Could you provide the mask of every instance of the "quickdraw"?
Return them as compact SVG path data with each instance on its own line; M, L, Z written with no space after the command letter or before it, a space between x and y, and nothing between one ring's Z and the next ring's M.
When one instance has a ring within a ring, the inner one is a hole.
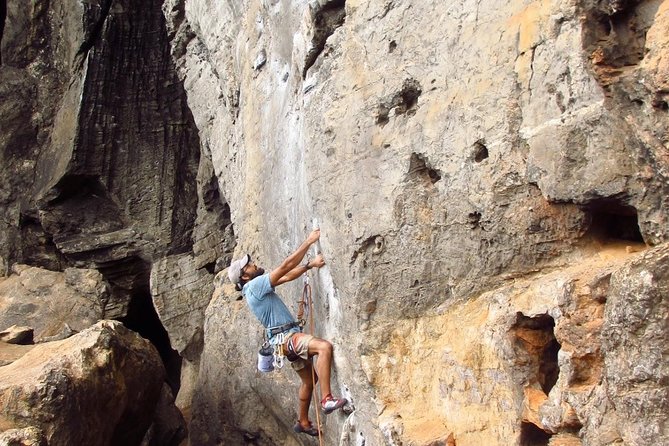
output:
M286 333L280 333L274 336L275 342L273 346L274 350L273 352L274 360L273 364L275 368L281 369L284 365L284 361L285 357L282 347L286 339Z

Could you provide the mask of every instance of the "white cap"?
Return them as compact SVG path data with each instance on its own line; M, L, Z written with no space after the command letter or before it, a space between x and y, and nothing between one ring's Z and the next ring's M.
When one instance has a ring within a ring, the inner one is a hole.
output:
M250 254L246 254L241 258L236 260L231 263L228 269L228 275L230 280L233 284L238 285L242 274L242 270L251 260Z

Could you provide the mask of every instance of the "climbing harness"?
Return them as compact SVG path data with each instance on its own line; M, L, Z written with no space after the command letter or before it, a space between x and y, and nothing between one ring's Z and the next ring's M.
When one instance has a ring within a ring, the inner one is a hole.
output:
M297 322L292 322L278 326L268 328L267 330L267 334L269 338L271 338L276 335L282 333L283 333L292 328L296 327L300 327L301 325L299 321L295 321Z
M300 357L295 352L291 337L294 332L288 332L291 328L299 327L301 332L304 323L300 321L296 321L281 325L267 328L264 334L264 342L261 347L258 354L258 369L262 372L271 372L276 368L281 369L285 364L285 358L291 363ZM287 347L287 353L283 347L285 344Z

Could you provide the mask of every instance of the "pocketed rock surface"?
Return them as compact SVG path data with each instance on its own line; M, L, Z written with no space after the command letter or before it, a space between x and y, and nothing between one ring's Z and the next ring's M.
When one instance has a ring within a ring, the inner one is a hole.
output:
M230 259L248 253L267 270L279 265L318 223L327 267L310 273L314 296L315 333L335 343L334 392L352 399L355 413L330 415L323 420L324 444L387 445L634 445L667 443L666 274L668 223L669 0L624 1L540 0L437 2L314 0L309 2L180 0L63 2L37 0L27 9L8 1L0 69L0 178L0 270L8 277L17 263L53 271L98 271L105 286L105 316L120 319L159 346L178 404L189 425L190 445L309 444L313 440L294 434L298 377L288 368L265 375L256 370L256 355L263 338L261 328L225 278ZM278 289L292 309L303 288L300 280Z

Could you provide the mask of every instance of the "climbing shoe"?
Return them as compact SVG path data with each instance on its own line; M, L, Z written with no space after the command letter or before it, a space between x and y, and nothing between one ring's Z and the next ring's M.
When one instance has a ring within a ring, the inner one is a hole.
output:
M308 428L303 427L301 423L298 421L294 426L293 428L294 432L299 433L303 433L314 437L319 435L318 429L316 428L310 423Z
M328 414L336 410L341 408L348 403L345 398L341 399L337 398L333 398L331 393L321 400L321 406L324 413Z

